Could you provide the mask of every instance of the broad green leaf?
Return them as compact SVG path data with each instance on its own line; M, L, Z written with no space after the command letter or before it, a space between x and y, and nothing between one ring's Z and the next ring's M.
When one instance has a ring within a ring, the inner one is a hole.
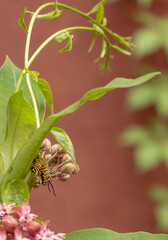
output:
M8 204L15 203L17 205L21 205L25 199L28 200L29 200L29 190L28 186L24 180L19 179L14 179L7 181L5 185L3 186L2 193L2 199L4 203Z
M21 16L18 22L20 26L24 29L27 34L28 32L26 25L24 21L24 17L26 12L26 7L23 11Z
M29 170L36 154L44 139L48 134L54 126L62 117L66 115L74 112L81 106L86 102L90 100L94 100L99 98L109 91L117 88L130 87L135 86L141 84L150 79L160 73L151 73L140 77L135 79L131 79L117 78L113 80L108 84L105 87L93 89L87 92L80 100L58 113L50 116L45 120L37 130L33 133L31 137L23 146L16 156L10 168L4 177L3 182L4 184L8 179L10 175L10 178L18 178L16 179L24 178Z
M110 230L101 228L96 228L94 229L90 229L82 230L74 232L67 234L65 240L166 240L168 239L168 235L166 234L153 234L145 232L126 233L120 233L114 232Z
M70 36L69 32L66 31L61 33L55 37L55 41L60 43L66 41Z
M9 58L6 58L6 60L4 64L0 69L0 113L1 111L0 118L0 130L1 128L0 135L0 147L2 144L6 133L7 115L7 107L10 96L15 92L16 85L22 71L13 64ZM32 86L35 97L37 101L37 104L41 122L43 121L45 112L45 103L44 99L36 85L37 84L33 81L31 82ZM33 106L25 78L24 76L21 86L21 90L23 87L23 94L24 96L32 106Z
M1 171L6 171L18 152L19 150L27 139L34 129L36 120L34 112L31 106L23 96L23 95L22 91L20 91L15 93L10 97L8 105L7 116L8 121L7 124L7 134L3 146L2 144L1 152L4 162L4 169L1 169Z
M69 41L66 47L59 51L59 52L63 53L61 52L70 51L72 50L72 40L74 36L75 35L71 35L69 38Z
M39 89L43 96L49 107L50 113L53 114L53 101L52 92L48 82L45 80L41 78L40 77L36 83Z
M76 166L77 166L76 160L75 157L74 148L70 138L69 137L65 131L59 128L53 128L51 131L52 134L56 141L65 151L65 152L69 154Z
M88 52L91 52L96 42L97 38L97 32L93 32L92 37L91 45L90 46Z
M104 8L103 4L100 4L96 14L96 21L99 25L101 23L104 17Z

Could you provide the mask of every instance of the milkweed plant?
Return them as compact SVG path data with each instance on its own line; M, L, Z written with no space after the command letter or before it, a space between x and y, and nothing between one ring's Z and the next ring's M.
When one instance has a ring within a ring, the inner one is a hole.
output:
M68 5L58 2L48 2L42 5L34 12L24 9L20 18L19 23L26 33L26 39L24 61L24 68L20 69L7 57L5 63L0 69L0 108L1 112L0 119L0 199L1 203L0 208L0 239L22 239L26 240L31 239L79 240L118 239L168 239L167 235L155 235L140 232L134 233L119 234L107 229L101 228L77 231L69 234L60 233L56 234L50 230L48 224L35 214L31 213L31 209L29 203L29 193L32 188L37 188L44 185L55 194L52 183L52 179L63 181L67 181L72 175L76 175L79 171L79 167L75 158L74 147L67 133L62 129L56 127L57 122L66 115L77 111L85 102L98 99L108 92L118 88L126 88L136 86L146 82L160 73L154 72L134 79L118 78L114 79L104 86L90 90L86 93L76 102L59 112L54 112L52 92L48 82L39 76L41 74L37 71L31 70L31 65L44 48L52 41L65 44L64 48L60 50L61 53L72 50L73 38L76 31L88 31L92 32L92 40L88 51L91 52L97 39L101 37L102 43L100 53L96 62L101 62L101 67L103 72L110 68L109 61L113 53L117 51L122 54L131 55L131 50L133 45L130 37L123 37L107 28L107 20L104 15L104 6L107 1L103 0L98 3L87 13L78 10ZM78 14L89 21L90 26L74 26L65 28L55 32L50 36L29 56L30 42L32 34L32 30L36 20L47 21L55 21L63 15L65 11L69 11L73 14ZM50 109L50 114L46 119L45 116L46 103ZM53 135L54 142L52 145L48 137L49 132ZM30 18L29 22L25 21L25 14Z

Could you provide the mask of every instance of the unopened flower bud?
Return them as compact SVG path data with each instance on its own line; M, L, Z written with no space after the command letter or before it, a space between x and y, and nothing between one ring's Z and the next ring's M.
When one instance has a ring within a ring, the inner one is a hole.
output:
M50 154L46 154L44 158L45 158L46 162L47 161L51 158L52 155Z
M67 174L71 174L70 175L74 172L75 168L75 164L73 163L68 163L63 166L63 171L62 172Z
M5 229L3 225L0 225L0 239L2 240L6 240L7 238L6 230Z
M71 161L73 159L68 155L70 154L64 154L63 159L64 163L66 161Z
M32 181L32 187L34 188L36 188L40 187L41 183L42 183L41 176L37 176L33 178Z
M33 222L29 222L27 225L27 231L30 235L34 236L39 232L41 228L41 224L40 223L36 221L31 221Z
M47 138L45 138L40 148L41 149L45 151L49 150L51 146L51 143L49 139Z
M79 171L79 169L80 169L78 165L77 164L78 169L77 170L76 165L73 172L72 171L72 175L76 175Z
M57 152L60 145L59 144L56 144L52 145L50 149L50 153L53 155Z
M15 218L11 216L6 216L4 222L3 220L3 225L6 231L9 232L14 232L14 231L18 224Z
M63 182L67 181L70 177L70 175L66 174L60 174L59 176L59 180Z

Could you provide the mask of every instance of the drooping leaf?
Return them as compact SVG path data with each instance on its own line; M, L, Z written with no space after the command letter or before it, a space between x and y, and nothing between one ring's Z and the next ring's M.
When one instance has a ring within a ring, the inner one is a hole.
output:
M88 52L91 52L96 42L97 38L97 33L95 32L93 32L92 37L92 39Z
M0 69L0 113L1 111L0 118L0 130L1 128L0 135L0 147L2 144L6 133L7 115L7 107L10 96L15 92L16 85L22 71L13 64L9 58L7 58L4 64ZM43 121L45 112L45 103L44 99L36 85L36 83L32 81L32 86L35 97L37 101L37 104L41 122ZM29 103L33 106L32 102L27 85L26 81L24 76L21 86L21 90L23 87L23 96L27 99Z
M100 58L104 58L107 52L107 44L105 40L103 38L102 43L101 51Z
M114 232L110 230L101 228L96 228L94 229L89 229L77 231L67 234L65 240L167 240L168 236L167 234L153 234L145 232L126 233L120 233Z
M49 83L45 80L41 78L40 77L36 83L39 89L43 96L49 107L50 113L53 114L53 100L52 93Z
M56 141L65 151L65 152L69 154L73 161L76 165L77 167L77 165L75 157L74 148L71 140L65 131L59 128L53 128L51 131L52 134Z
M63 53L61 52L71 51L72 49L72 40L74 36L75 35L72 35L69 37L69 41L66 47L59 51L59 52Z
M26 7L23 11L21 16L18 22L20 26L24 29L27 34L28 32L24 19L26 11Z
M49 20L52 21L58 19L61 15L62 17L63 11L64 10L60 10L56 9L58 10L52 11L50 12L45 14L39 15L36 17L39 19Z
M101 23L104 17L104 8L103 4L100 4L96 14L96 21L98 24Z
M29 200L29 190L28 186L24 180L20 179L14 179L7 181L5 185L3 186L2 193L2 199L4 203L8 204L15 203L16 205L20 205L22 204L24 200Z
M51 20L49 21L55 20L61 16L62 16L64 10L60 10L58 9L57 2L55 2L55 10L53 11L51 11L45 14L39 15L36 17L40 19Z
M60 119L66 115L74 112L81 106L86 102L90 100L95 100L99 98L105 94L106 93L114 89L119 88L130 87L138 85L143 83L147 81L153 77L159 74L161 74L157 72L153 73L151 73L140 77L135 79L116 78L104 87L93 89L87 92L80 100L58 113L53 115L49 116L34 133L31 137L23 146L16 156L11 166L11 167L6 174L3 179L3 183L4 183L8 180L9 176L12 178L18 178L16 179L24 178L30 168L34 158L41 144L44 139L54 126Z
M105 4L107 0L101 0L99 3L94 6L88 14L89 15L93 13L96 13L99 9L101 6L102 5L104 5Z
M3 158L4 164L4 169L0 170L1 172L6 171L18 152L19 150L27 139L34 129L36 120L35 116L34 111L31 106L28 102L23 96L23 93L24 92L20 91L15 93L10 97L8 105L7 116L8 121L7 124L7 134L5 138L4 144L2 145L1 152Z

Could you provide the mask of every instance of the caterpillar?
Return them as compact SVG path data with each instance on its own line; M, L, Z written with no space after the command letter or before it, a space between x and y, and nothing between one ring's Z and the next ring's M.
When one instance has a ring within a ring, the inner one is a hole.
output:
M42 183L44 186L48 185L49 192L50 190L51 192L50 187L51 185L53 192L53 194L56 196L53 185L52 184L50 181L50 173L47 161L43 158L38 159L40 158L36 159L33 167L31 168L32 172L36 172L41 171L41 175Z

